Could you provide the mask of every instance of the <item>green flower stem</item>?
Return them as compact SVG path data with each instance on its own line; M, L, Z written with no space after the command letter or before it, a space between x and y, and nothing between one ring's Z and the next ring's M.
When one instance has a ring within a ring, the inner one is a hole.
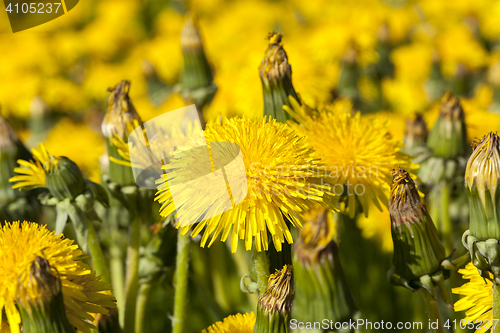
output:
M125 301L124 324L124 333L133 333L135 328L135 318L137 297L139 288L139 271L138 273L139 264L140 228L140 219L136 216L132 221L130 232L130 244L127 251L126 271L125 292Z
M117 241L117 234L119 234L118 230L113 230L112 241L110 245L110 258L111 280L113 288L113 294L117 301L117 307L119 310L119 318L123 318L124 314L124 302L125 298L124 291L125 289L123 261L123 255L121 247Z
M451 197L450 188L450 184L446 181L443 186L441 190L440 196L441 202L441 219L440 219L443 241L446 251L446 253L451 253L453 250L453 228L449 213L450 195Z
M257 280L259 288L259 294L262 295L267 287L269 275L270 275L269 270L269 265L267 255L265 251L258 252L254 247L253 253L254 257L254 264L257 277Z
M102 275L102 280L110 284L110 275L108 267L97 235L92 221L87 219L88 237L88 242L90 253L91 254L94 267L98 275Z
M434 333L444 333L443 324L439 310L438 305L437 299L433 298L433 297L428 291L421 287L420 292L421 296L422 295L426 309L426 312L431 323L438 322L438 329L430 329L429 327L429 332Z
M493 320L492 325L493 325L492 329L492 333L500 333L500 286L496 285L495 286L493 290Z
M181 235L180 230L178 233L177 245L176 268L174 275L174 286L175 290L174 303L174 316L172 324L173 329L173 333L185 333L186 307L188 300L188 283L189 263L190 235Z
M147 301L152 285L152 284L148 282L141 285L139 291L137 299L136 317L135 326L135 332L143 332L144 322L146 311L146 307Z

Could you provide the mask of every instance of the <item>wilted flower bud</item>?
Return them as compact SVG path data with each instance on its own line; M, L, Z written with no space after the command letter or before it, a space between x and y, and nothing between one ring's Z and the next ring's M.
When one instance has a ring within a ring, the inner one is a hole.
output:
M292 265L286 265L280 270L276 270L276 273L270 275L266 290L259 300L257 308L257 317L254 332L279 333L287 332L289 324L291 307L294 296L293 277Z
M318 207L310 210L304 217L305 222L295 246L294 266L295 291L296 295L293 306L293 318L303 322L315 322L327 318L336 322L347 320L352 317L356 310L353 296L349 290L340 260L337 244L334 240L336 227L332 212L328 208Z
M125 142L128 142L128 138L131 126L142 125L142 122L129 96L130 82L124 80L112 88L107 89L111 92L108 102L108 109L101 126L103 135L107 138L108 148L108 154L110 158L120 159L120 155L117 148L111 140L116 135ZM114 163L110 163L109 168L109 179L121 185L134 185L135 181L131 167L121 165Z
M108 103L107 112L102 123L101 128L103 134L107 139L112 138L115 134L122 138L127 138L129 134L128 131L128 127L127 123L133 124L135 120L142 124L141 120L129 96L130 85L131 85L130 81L124 80L112 88L107 89L111 93L108 99Z
M428 147L432 149L435 155L446 158L453 158L467 155L467 136L464 112L460 103L460 99L456 96L449 92L447 92L443 97L440 110L440 114L434 126L430 132L427 142Z
M423 275L432 273L439 269L441 262L446 258L444 247L439 239L436 228L430 217L424 204L422 204L420 197L415 185L408 172L400 168L393 170L393 182L391 186L391 195L389 201L389 207L392 225L392 233L394 244L394 252L393 263L399 275L409 280L421 277Z
M423 287L434 296L434 285L439 285L444 302L450 304L449 294L444 286L444 279L449 272L443 270L443 263L446 259L444 246L439 238L437 230L423 203L414 182L408 172L399 167L392 171L393 175L389 205L392 227L392 236L394 245L393 264L395 268L390 280L396 284L402 285L412 290Z
M293 97L295 100L299 100L292 83L292 72L290 64L288 62L288 58L281 41L283 35L280 33L273 33L268 34L269 44L264 57L259 67L259 72L263 88L264 108L264 115L270 116L280 122L285 122L291 118L289 114L282 109L284 105L291 107L289 100L289 96Z
M29 274L28 284L19 290L17 302L22 321L23 333L74 333L75 329L68 320L64 304L61 281L57 275L57 271L53 271L47 260L39 256L37 256L31 265L29 272L24 272L20 274Z

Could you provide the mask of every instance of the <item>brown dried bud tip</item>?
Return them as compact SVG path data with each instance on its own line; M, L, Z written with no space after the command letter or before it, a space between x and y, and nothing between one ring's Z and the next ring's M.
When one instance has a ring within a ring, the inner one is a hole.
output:
M269 81L276 82L286 77L291 78L291 67L288 61L287 55L282 45L281 41L283 34L273 32L268 34L269 44L264 57L259 67L259 72L262 79L268 86Z
M293 270L291 265L286 265L280 270L276 270L276 273L270 275L266 290L260 299L260 305L268 311L271 312L277 311L281 314L285 315L290 312L294 296L293 279Z
M441 103L440 111L440 115L450 120L459 121L464 121L464 113L459 98L452 93L448 91L443 97Z
M61 283L58 277L54 273L47 259L37 256L30 266L29 279L28 285L20 286L23 290L17 293L19 294L18 301L25 309L30 309L33 304L33 301L37 301L39 305L46 304L52 300L52 298L59 294L61 290Z
M405 140L411 140L421 142L425 142L427 138L428 134L427 126L422 114L416 113L413 119L408 119L406 123L405 134Z
M195 17L191 16L186 21L181 31L180 39L183 52L190 51L196 51L202 49L202 39L198 28L197 21Z
M108 109L103 121L101 128L103 135L107 138L112 138L115 134L121 137L128 136L127 122L134 123L134 120L137 120L141 126L142 122L129 97L130 81L124 80L112 88L108 88L107 91L112 92L108 100Z
M389 201L389 208L393 225L396 225L399 229L402 224L408 224L418 222L422 220L425 207L421 202L420 196L414 182L407 171L398 166L396 169L392 169L393 180L391 186L391 195Z

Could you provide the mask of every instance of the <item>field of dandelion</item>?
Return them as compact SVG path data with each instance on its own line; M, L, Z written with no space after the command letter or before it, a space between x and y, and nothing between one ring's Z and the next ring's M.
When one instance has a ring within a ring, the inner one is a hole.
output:
M81 0L72 11L50 22L25 31L0 34L0 284L1 333L117 332L132 333L192 333L379 332L500 332L500 247L500 138L500 24L500 3L495 1L395 0L326 1L270 0ZM0 31L10 31L9 22L0 14ZM173 121L174 111L184 116Z

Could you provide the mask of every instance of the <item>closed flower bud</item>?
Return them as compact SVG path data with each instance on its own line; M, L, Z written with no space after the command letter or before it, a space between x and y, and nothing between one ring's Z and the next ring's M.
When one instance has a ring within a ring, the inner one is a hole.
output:
M329 209L318 207L310 210L304 217L305 223L296 242L294 260L295 298L293 306L293 318L303 322L321 322L325 317L336 322L347 320L352 317L356 310L353 296L349 290L340 260L337 244L334 240L335 234L335 223L333 214Z
M431 274L440 269L441 264L446 257L444 247L439 238L437 230L423 203L422 203L414 182L411 178L408 172L398 167L398 169L393 170L393 181L391 187L391 194L389 202L389 207L391 218L394 247L393 263L397 274L403 278L408 280L417 279L424 275Z
M285 51L281 42L282 34L273 32L268 35L269 43L268 48L262 61L259 68L259 72L263 88L264 108L264 115L270 116L280 122L285 122L291 118L289 114L282 109L284 105L291 107L289 100L289 96L293 97L295 100L299 100L292 83L292 71Z
M259 300L257 308L257 318L253 333L281 333L288 332L290 313L294 296L293 275L292 265L286 265L280 270L276 270L276 273L270 275L266 291L262 295Z
M108 154L110 158L120 159L121 158L117 148L114 144L111 139L117 136L125 142L128 142L128 138L131 126L142 125L142 122L129 96L130 82L124 80L112 88L108 89L111 93L108 102L108 108L101 127L103 135L107 138L108 148ZM134 185L135 181L131 167L121 165L114 163L109 163L109 176L110 180L121 185Z
M469 198L470 222L470 234L481 240L485 240L491 238L500 239L500 221L497 209L500 205L500 192L498 189L500 174L500 139L496 133L489 133L482 138L479 142L475 142L476 147L468 161L465 176L465 182Z
M129 96L130 85L131 85L130 81L124 80L112 88L107 89L111 93L108 99L108 103L107 112L102 123L101 128L103 134L107 139L112 138L115 134L121 138L126 138L129 136L127 123L133 124L135 120L142 124L141 120Z
M460 103L460 99L456 96L449 92L443 97L440 109L440 114L434 126L430 132L427 143L428 147L432 149L435 155L446 158L454 158L464 156L466 156L468 147L467 144L467 136L464 112Z
M82 173L77 164L65 157L54 157L49 166L46 173L46 184L51 194L59 200L69 199L71 200L75 199L78 195L82 194L85 189L85 181Z
M425 120L423 118L422 114L417 113L412 119L407 119L406 126L403 141L406 146L402 149L406 152L410 154L416 148L424 146L428 136L428 132Z
M469 229L464 233L463 240L464 246L470 251L474 264L481 270L491 270L497 278L500 274L500 266L498 253L499 249L500 233L500 222L498 208L500 205L500 191L498 190L500 174L500 137L495 133L489 133L480 140L474 140L473 145L474 150L468 161L465 176L465 183L469 201L469 211L470 215L469 224Z
M181 44L184 60L184 64L180 79L180 84L181 88L180 93L185 101L190 104L194 103L197 106L204 129L204 120L201 112L212 100L215 95L217 88L213 81L212 70L205 54L201 37L195 17L189 17L186 22L181 32Z

